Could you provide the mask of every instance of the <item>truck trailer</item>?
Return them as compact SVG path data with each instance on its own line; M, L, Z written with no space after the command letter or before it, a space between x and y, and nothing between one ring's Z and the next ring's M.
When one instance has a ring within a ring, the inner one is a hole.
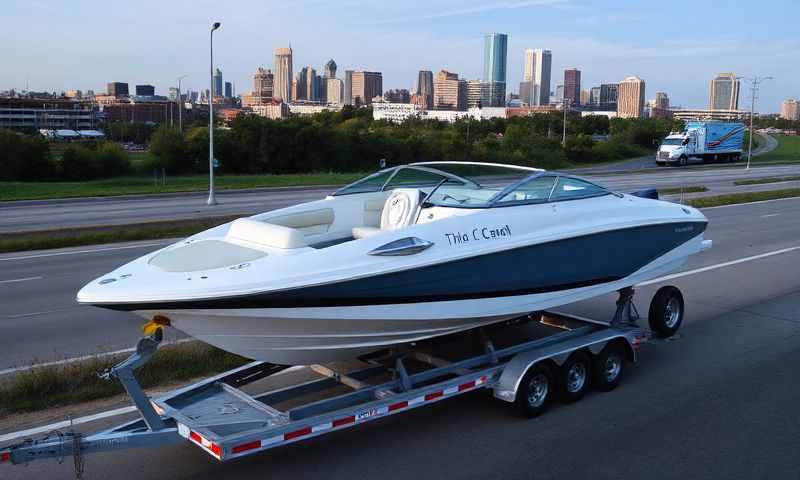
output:
M745 124L732 122L696 122L687 122L684 132L672 132L662 141L656 154L656 162L659 166L670 165L679 165L683 166L695 162L703 163L716 162L735 162L741 159L745 128Z

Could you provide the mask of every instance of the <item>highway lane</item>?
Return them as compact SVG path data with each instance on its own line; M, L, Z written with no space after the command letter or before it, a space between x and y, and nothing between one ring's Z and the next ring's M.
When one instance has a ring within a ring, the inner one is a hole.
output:
M167 243L165 242L140 242L131 244L85 247L42 252L28 252L0 255L0 338L0 369L27 364L132 347L140 333L139 328L144 321L130 313L109 311L77 305L74 301L76 291L88 281ZM800 245L800 199L789 199L760 203L716 208L704 210L711 223L706 237L715 240L712 251L692 257L684 269L693 269L762 253ZM783 285L775 285L770 288L800 288L800 275L788 266L792 260L799 265L800 251L778 256L788 268L776 270L775 275L795 275ZM613 298L608 297L598 304L605 308L596 314L607 313L613 304ZM640 298L642 308L648 306L649 298Z
M238 214L253 214L321 198L333 191L333 187L314 187L312 188L266 189L242 191L223 191L218 194L219 205L212 207L205 206L205 195L201 192L151 196L112 197L12 202L0 202L0 234L6 233L57 228L80 227L99 225L119 225L141 222L186 219ZM710 189L710 193L729 193L744 190L782 188L773 185L750 187L735 187L733 181L746 178L758 178L800 174L800 165L754 167L749 170L741 168L715 168L693 169L662 168L650 173L592 173L584 176L619 191L630 191L647 187L672 187L704 185Z
M668 282L680 286L687 299L687 317L678 338L644 347L639 364L629 368L620 387L610 394L591 393L576 405L555 405L539 419L525 420L483 391L347 430L221 465L195 446L183 445L103 454L86 458L87 475L92 478L109 478L122 473L139 478L244 479L269 477L282 478L487 478L508 479L525 478L662 479L685 478L796 478L800 467L800 417L797 413L800 385L796 380L800 356L800 251L796 251L687 276ZM800 199L705 210L712 222L708 235L716 241L714 250L695 257L687 269L800 244ZM50 461L2 470L3 479L71 478L71 461L60 465ZM579 314L602 317L612 313L612 297L589 300L566 309ZM643 313L658 284L638 288L637 303ZM80 427L85 432L123 421L119 418Z

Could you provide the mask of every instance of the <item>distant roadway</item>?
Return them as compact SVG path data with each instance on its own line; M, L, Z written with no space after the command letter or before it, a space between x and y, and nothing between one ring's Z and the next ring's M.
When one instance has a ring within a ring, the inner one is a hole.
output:
M275 189L233 190L218 192L219 205L212 207L205 206L206 192L199 192L153 195L5 202L0 202L0 234L14 232L103 225L117 225L157 221L165 221L240 214L254 214L321 198L335 190L335 187L299 187ZM763 187L735 187L732 181L740 179L792 175L800 175L800 164L795 165L758 167L747 170L740 168L661 168L651 173L611 173L598 170L594 167L589 171L581 170L576 172L618 191L630 191L647 187L672 187L704 185L710 189L710 194L727 193L744 190L786 188L770 184Z

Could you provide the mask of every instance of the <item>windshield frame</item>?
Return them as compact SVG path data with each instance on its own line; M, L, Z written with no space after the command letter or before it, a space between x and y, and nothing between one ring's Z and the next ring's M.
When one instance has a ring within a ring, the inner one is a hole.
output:
M469 162L421 162L397 166L381 170L349 184L334 192L331 196L339 196L380 192L384 191L398 173L405 169L414 169L442 176L446 180L440 183L434 190L447 184L451 180L464 185L469 185L477 189L481 189L485 187L473 180L435 168L436 164L475 165L480 166L505 167L511 170L526 170L532 173L527 176L523 177L507 185L488 199L485 203L478 205L443 204L432 201L430 193L426 198L425 204L446 208L483 209L512 207L514 206L562 202L592 198L608 195L617 195L615 192L593 182L577 176L527 167L489 163ZM502 202L500 200L526 183L540 177L554 177L553 186L546 200L536 199ZM578 180L598 188L599 192L574 198L554 199L553 196L561 178ZM380 187L370 192L346 192L347 189L365 180L388 172L392 172Z

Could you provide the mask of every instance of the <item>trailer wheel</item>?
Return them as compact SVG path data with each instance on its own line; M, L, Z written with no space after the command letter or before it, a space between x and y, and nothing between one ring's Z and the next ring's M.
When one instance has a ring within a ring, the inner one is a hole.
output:
M560 368L559 391L561 400L566 403L571 403L580 400L589 388L591 373L591 359L585 352L579 351L575 351Z
M554 387L553 375L551 369L546 365L541 363L537 363L530 368L521 381L519 389L517 393L517 403L523 414L530 418L538 417L546 408L553 395Z
M688 158L684 155L682 155L679 159L679 165L682 166L686 166L688 163Z
M651 302L648 317L650 328L661 337L671 337L677 332L681 325L684 314L684 302L683 297L679 289L673 286L665 286L658 290Z
M600 391L607 392L613 390L620 382L624 372L626 355L625 348L620 342L615 340L607 344L594 360L592 381L594 388Z

